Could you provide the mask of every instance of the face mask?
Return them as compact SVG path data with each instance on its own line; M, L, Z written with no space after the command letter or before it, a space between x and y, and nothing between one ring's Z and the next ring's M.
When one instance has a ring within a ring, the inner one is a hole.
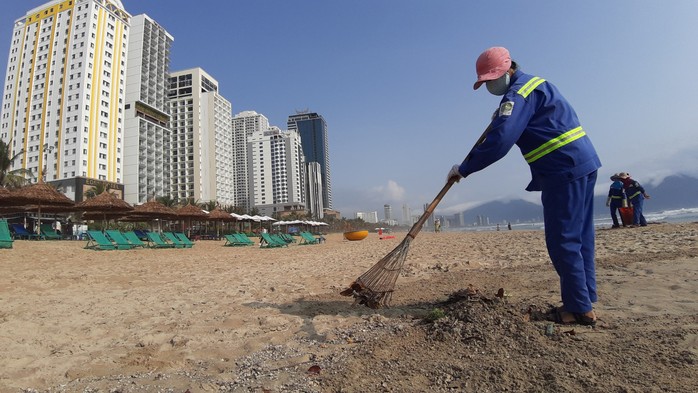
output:
M507 91L509 86L510 80L510 76L508 72L503 75L497 79L486 82L486 86L489 92L494 95L499 96L504 95Z

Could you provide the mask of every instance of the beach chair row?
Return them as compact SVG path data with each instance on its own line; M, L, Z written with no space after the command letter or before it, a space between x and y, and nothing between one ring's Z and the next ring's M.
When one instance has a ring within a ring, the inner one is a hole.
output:
M162 234L155 232L144 232L148 240L144 241L134 231L122 232L118 230L107 230L103 232L96 230L87 231L88 237L88 241L85 247L86 249L101 250L125 250L137 248L191 248L194 244L186 235L180 232L163 232Z

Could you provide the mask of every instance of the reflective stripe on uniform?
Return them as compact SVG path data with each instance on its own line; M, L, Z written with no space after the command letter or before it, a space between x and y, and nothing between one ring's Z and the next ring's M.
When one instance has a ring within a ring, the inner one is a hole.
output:
M637 192L633 194L634 195L628 197L628 199L632 199L641 194L641 191L637 191Z
M548 141L537 148L524 155L524 157L529 164L535 161L549 153L562 147L586 135L581 126L579 126L559 136Z
M520 88L517 92L517 93L525 98L538 86L544 82L546 80L539 77L534 77L530 80Z

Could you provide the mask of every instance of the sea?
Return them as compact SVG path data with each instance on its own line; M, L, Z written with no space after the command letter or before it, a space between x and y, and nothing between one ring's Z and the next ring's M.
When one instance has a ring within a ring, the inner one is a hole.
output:
M673 210L668 210L656 212L646 212L644 215L648 223L671 223L698 222L698 207L692 208L684 208ZM511 223L512 230L541 230L545 228L543 222L528 222L520 223ZM477 226L471 226L460 228L449 228L448 231L490 231L497 230L497 224ZM597 228L610 228L612 224L610 213L604 217L599 216L594 219L594 223ZM508 230L506 222L503 224L499 223L499 230Z

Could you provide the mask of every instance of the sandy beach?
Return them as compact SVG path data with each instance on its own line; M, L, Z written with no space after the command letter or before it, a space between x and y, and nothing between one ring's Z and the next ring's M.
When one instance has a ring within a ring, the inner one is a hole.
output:
M603 229L597 230L597 272L600 296L596 309L600 322L594 327L551 325L542 312L559 303L558 279L547 257L542 231L510 231L422 233L412 242L402 276L398 280L392 308L377 310L352 306L352 300L338 293L400 243L405 234L396 232L394 239L380 240L374 232L364 241L348 242L339 234L327 235L327 242L317 245L292 244L287 248L223 247L223 241L200 241L191 249L84 250L85 241L15 241L13 249L0 250L0 392L489 392L512 391L545 392L698 392L698 223L672 224L655 223L643 228ZM501 287L505 296L495 296Z

